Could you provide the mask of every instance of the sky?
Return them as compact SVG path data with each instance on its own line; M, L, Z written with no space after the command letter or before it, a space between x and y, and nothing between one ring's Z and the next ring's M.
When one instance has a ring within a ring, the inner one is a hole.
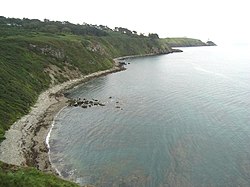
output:
M125 0L41 0L1 0L0 12L0 16L19 18L23 18L38 19L42 20L47 19L55 21L67 21L80 24L84 23L102 25L106 25L111 28L118 26L137 31L139 33L158 33L161 38L170 37L188 37L197 38L207 42L208 38L216 43L250 43L250 39L249 35L250 31L249 19L250 17L249 4L249 0Z

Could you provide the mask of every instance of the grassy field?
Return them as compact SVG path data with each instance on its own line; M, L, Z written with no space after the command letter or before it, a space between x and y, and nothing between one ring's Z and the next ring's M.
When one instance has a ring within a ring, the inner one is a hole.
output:
M33 168L23 167L19 167L10 165L0 162L0 186L3 187L78 187L80 186L76 184L68 181L63 180L55 176L50 174L46 174L37 170Z

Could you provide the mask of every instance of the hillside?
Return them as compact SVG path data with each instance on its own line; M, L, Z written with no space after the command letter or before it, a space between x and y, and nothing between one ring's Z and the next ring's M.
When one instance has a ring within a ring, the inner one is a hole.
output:
M119 28L112 30L106 27L87 25L76 25L69 23L55 22L23 19L24 20L10 18L0 17L0 116L0 143L4 138L4 134L15 121L29 112L31 107L37 99L39 94L43 91L54 85L98 71L109 69L114 66L113 58L121 56L134 55L140 55L152 53L157 54L168 53L172 52L171 48L159 39L133 33L127 29ZM15 167L0 162L0 173L1 181L0 186L75 186L70 183L66 183L62 180L50 175L43 174L35 169Z
M120 56L154 54L166 54L174 51L170 46L199 46L202 44L196 40L178 39L159 39L158 35L153 33L145 36L134 31L119 27L113 29L100 25L77 25L67 22L58 22L46 20L42 21L38 20L7 18L0 16L0 143L4 138L4 132L16 121L29 112L41 92L57 84L95 72L112 68L114 65L113 59ZM0 186L75 186L74 184L63 181L51 175L44 174L32 168L23 168L10 165L0 162Z
M215 46L216 44L211 41L205 42L207 43L200 41L202 40L197 39L182 37L184 38L166 38L161 40L163 40L171 47L186 47L203 46Z
M32 106L41 92L50 86L75 78L94 72L111 68L113 65L113 58L121 56L155 53L155 54L171 52L171 48L158 39L152 39L144 36L134 35L130 35L119 32L109 31L101 31L107 33L100 36L94 36L87 34L58 33L53 33L42 31L36 32L32 29L28 29L12 24L1 23L0 32L0 69L1 67L0 78L0 140L3 139L4 132L20 117L29 112L30 106Z

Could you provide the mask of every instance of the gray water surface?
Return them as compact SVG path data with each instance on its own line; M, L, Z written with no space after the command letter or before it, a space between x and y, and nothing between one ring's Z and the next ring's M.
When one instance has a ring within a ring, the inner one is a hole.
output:
M91 184L102 187L119 186L149 187L182 186L250 186L250 56L246 48L227 49L220 47L201 47L197 48L185 48L183 53L140 58L127 60L127 70L98 78L82 85L70 93L70 97L77 98L97 99L107 105L85 109L78 107L67 107L57 116L50 140L51 152L50 156L53 164L61 173L65 177L70 178L82 184Z

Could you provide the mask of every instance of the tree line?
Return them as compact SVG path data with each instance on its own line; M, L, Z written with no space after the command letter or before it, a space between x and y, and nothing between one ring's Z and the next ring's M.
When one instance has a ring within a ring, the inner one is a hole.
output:
M85 23L81 24L74 24L67 21L52 21L48 19L45 19L42 21L38 19L31 19L25 18L21 19L17 18L7 18L3 16L0 16L0 23L1 27L13 27L17 29L22 29L35 32L42 32L54 34L60 34L58 33L64 34L85 35L96 36L100 37L101 36L107 36L111 34L113 32L118 32L118 33L130 36L139 37L148 37L152 39L157 39L159 38L158 34L154 33L151 33L146 36L142 33L138 34L136 31L132 31L126 28L119 27L115 27L115 29L112 29L106 26L102 25L94 25Z

